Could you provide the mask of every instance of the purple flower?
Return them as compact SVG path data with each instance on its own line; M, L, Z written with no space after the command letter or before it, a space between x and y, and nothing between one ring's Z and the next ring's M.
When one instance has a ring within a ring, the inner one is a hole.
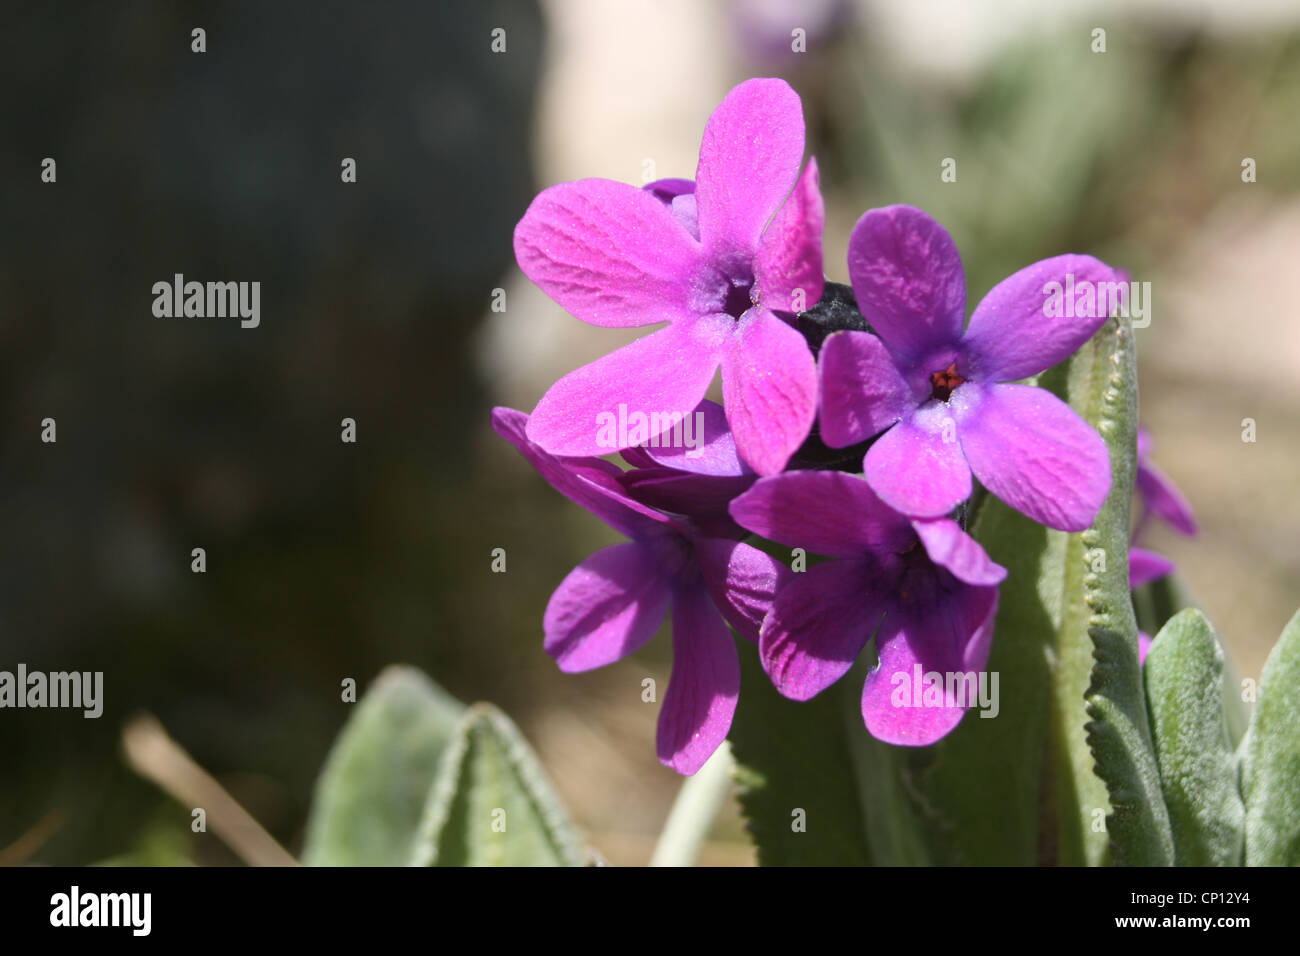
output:
M1149 461L1153 442L1146 427L1139 427L1137 439L1137 467L1135 484L1140 504L1140 512L1133 535L1133 541L1137 539L1152 516L1161 518L1182 534L1190 537L1196 535L1198 530L1196 520L1190 504L1182 493L1166 475Z
M868 211L858 222L850 239L849 270L858 308L880 337L853 331L830 335L821 350L821 437L830 447L845 447L885 431L866 453L863 470L872 488L888 505L910 516L933 517L947 514L972 493L972 472L988 490L1014 508L1050 527L1074 532L1090 527L1110 488L1108 451L1099 435L1065 403L1044 389L1011 383L1037 374L1069 357L1107 320L1123 275L1090 256L1066 255L1040 261L1003 280L976 306L964 334L965 282L960 256L950 235L924 212L906 205Z
M971 699L957 700L955 675L974 680L988 662L999 584L1007 574L950 518L908 519L888 507L861 478L838 472L793 472L760 480L732 504L730 513L741 526L790 547L802 547L834 559L793 575L780 589L760 631L759 648L763 666L782 695L798 700L808 700L846 674L874 632L881 662L866 679L861 704L864 723L874 737L897 745L928 745L948 734L960 721ZM936 673L943 688L927 700Z
M615 662L637 650L651 638L670 612L673 626L673 668L659 715L657 742L659 761L683 774L694 774L727 736L738 698L740 675L738 653L727 624L754 642L778 586L790 570L761 551L732 539L703 536L689 519L671 517L629 498L618 467L599 458L557 458L527 438L528 415L509 408L495 408L491 417L495 431L516 447L550 485L632 540L597 551L571 571L553 594L544 613L544 646L564 672L581 672Z
M721 366L726 415L741 456L759 475L779 472L810 431L816 410L816 366L804 338L781 313L797 312L818 301L823 287L821 236L824 215L814 160L800 177L805 127L798 95L780 79L752 79L733 89L713 114L705 129L695 181L660 181L652 191L598 178L552 186L536 198L515 231L515 254L523 272L558 303L584 321L606 328L669 324L558 380L541 399L528 424L528 437L554 454L568 456L602 455L616 451L599 425L605 415L643 416L652 438L657 421L695 409Z

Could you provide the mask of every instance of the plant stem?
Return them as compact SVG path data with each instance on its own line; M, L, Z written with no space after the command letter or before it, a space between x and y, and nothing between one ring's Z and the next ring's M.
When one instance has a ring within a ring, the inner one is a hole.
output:
M695 861L701 845L711 829L731 787L731 770L734 763L729 742L725 741L695 775L685 779L671 809L651 859L650 866L691 866Z

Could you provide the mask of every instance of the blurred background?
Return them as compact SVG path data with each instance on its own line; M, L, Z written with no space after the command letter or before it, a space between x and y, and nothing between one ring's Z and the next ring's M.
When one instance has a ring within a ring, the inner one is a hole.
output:
M1035 260L1069 251L1096 254L1152 284L1152 325L1138 332L1143 418L1155 438L1155 460L1188 494L1203 527L1195 541L1156 529L1145 544L1170 556L1222 635L1238 674L1253 678L1300 596L1300 15L1294 0L1066 2L931 0L716 0L210 3L9 3L0 47L9 80L0 91L0 484L0 669L104 671L104 716L52 710L0 711L0 863L239 862L211 833L191 833L189 811L122 762L120 732L131 715L147 710L291 852L299 850L315 777L348 711L339 682L366 684L388 663L416 664L462 700L493 699L519 721L590 842L613 864L645 863L680 780L654 758L656 704L641 702L642 678L668 679L668 641L595 673L563 677L541 648L541 611L565 572L616 534L551 491L487 425L492 404L530 409L553 379L635 335L582 325L533 289L513 266L511 230L539 188L592 175L634 182L693 174L704 121L732 85L755 74L784 76L801 94L827 203L826 271L843 283L847 233L865 208L902 202L921 206L949 228L965 258L971 306L999 279ZM261 281L261 327L242 330L234 319L155 319L151 285L178 272L193 280ZM729 808L701 861L752 862L740 821ZM491 574L491 550L506 548L508 573ZM356 444L339 440L343 417L357 420ZM207 572L190 572L193 547L206 548ZM57 419L57 444L40 442L45 417ZM356 159L357 182L340 182L342 158ZM57 183L40 181L43 158L57 160ZM206 53L191 52L193 28L206 29ZM957 181L940 182L941 162L956 160Z

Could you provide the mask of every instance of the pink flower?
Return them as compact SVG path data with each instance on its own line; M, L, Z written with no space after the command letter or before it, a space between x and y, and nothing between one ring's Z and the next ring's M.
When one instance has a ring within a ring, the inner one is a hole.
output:
M704 133L693 191L688 180L671 181L673 189L649 191L609 180L589 179L550 187L536 198L515 230L515 253L522 271L555 301L585 322L604 327L638 327L664 322L668 325L558 380L541 399L528 423L528 437L556 456L592 456L616 451L601 434L601 416L642 414L652 424L697 408L720 367L726 415L741 457L761 476L779 472L809 433L816 412L817 378L812 353L788 316L815 304L823 290L821 235L824 215L815 160L799 175L804 149L804 125L799 97L783 80L751 79L733 89L709 119Z

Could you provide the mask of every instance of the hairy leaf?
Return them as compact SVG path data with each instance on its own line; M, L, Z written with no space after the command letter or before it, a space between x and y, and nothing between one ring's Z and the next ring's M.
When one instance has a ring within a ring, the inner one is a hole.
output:
M441 756L465 707L416 669L392 666L380 674L358 703L333 748L316 785L315 796L307 826L303 862L309 865L400 865L408 862L429 789Z
M1300 866L1300 612L1296 613L1283 631L1263 670L1255 711L1242 748L1242 785L1246 810L1245 861L1252 866Z
M528 743L507 716L491 704L478 703L467 710L442 758L428 801L411 861L415 865L464 866L581 866L583 858L580 842L567 816Z
M1145 684L1164 799L1169 815L1177 866L1233 866L1241 864L1244 835L1244 808L1238 785L1237 761L1227 724L1224 705L1224 655L1211 625L1199 611L1188 609L1172 617L1156 637L1144 665Z

